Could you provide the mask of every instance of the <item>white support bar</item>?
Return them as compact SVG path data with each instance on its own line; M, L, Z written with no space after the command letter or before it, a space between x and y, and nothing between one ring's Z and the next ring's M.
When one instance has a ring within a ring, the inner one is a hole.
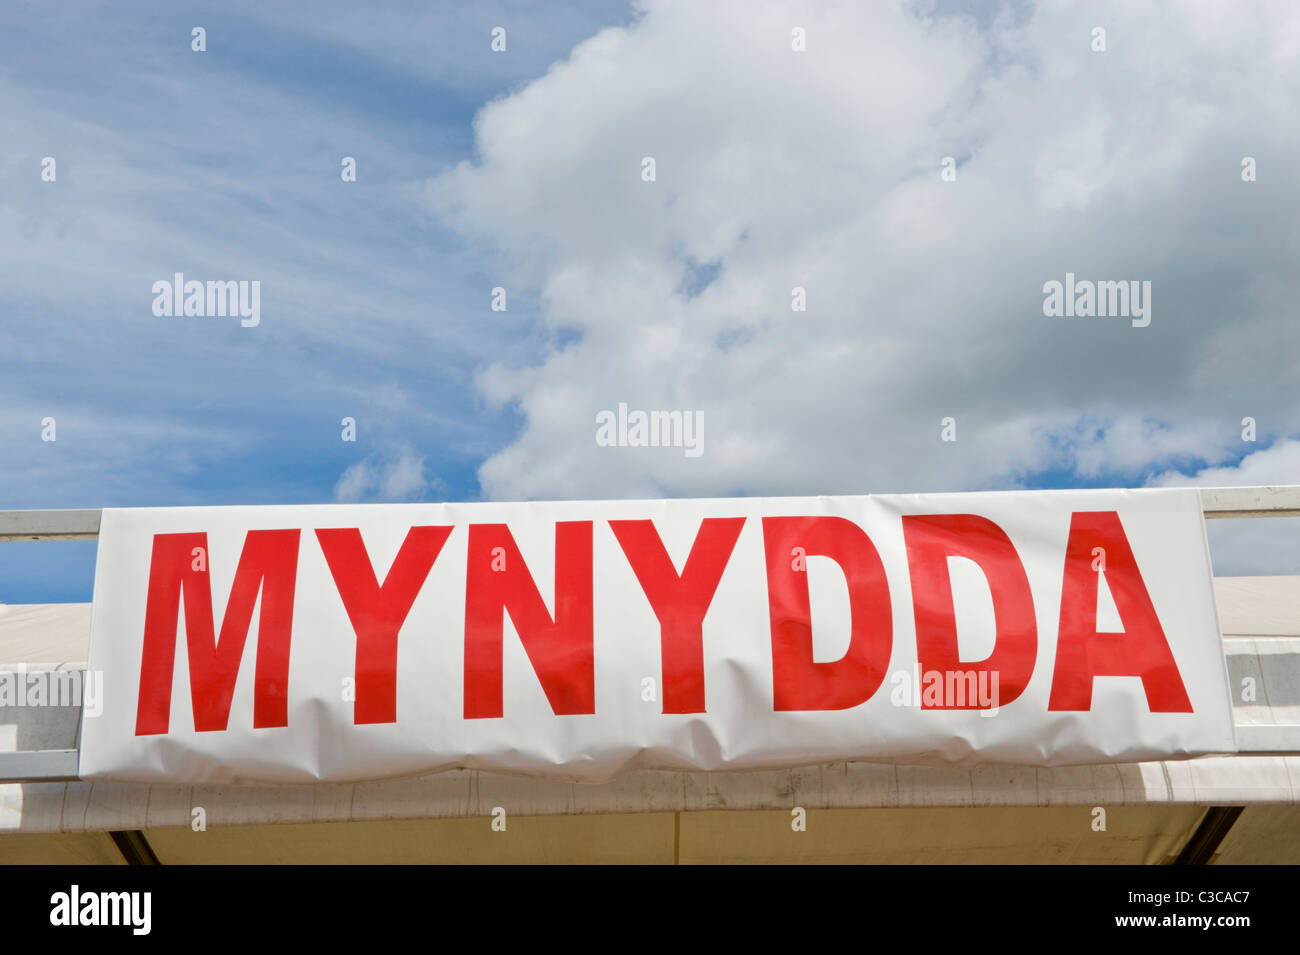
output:
M0 781L7 783L72 781L78 779L79 751L75 749L62 750L51 750L0 752Z
M1239 752L1260 754L1277 753L1300 753L1300 724L1252 724L1235 726Z
M0 541L81 540L96 540L99 533L101 514L99 509L79 510L18 510L0 511Z
M1203 488L1200 492L1205 519L1224 518L1254 518L1284 516L1300 516L1300 485L1276 486Z

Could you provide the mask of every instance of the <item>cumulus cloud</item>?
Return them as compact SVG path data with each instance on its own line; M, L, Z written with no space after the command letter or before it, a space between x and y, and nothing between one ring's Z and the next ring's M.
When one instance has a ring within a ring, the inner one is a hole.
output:
M1137 485L1173 468L1183 473L1236 459L1241 416L1267 413L1276 434L1294 430L1299 326L1293 322L1296 179L1286 171L1300 124L1286 92L1300 87L1300 8L1265 2L1248 18L1226 5L1172 3L1011 5L982 23L923 4L690 3L648 1L634 24L598 32L533 83L484 107L475 121L477 155L428 183L428 207L467 239L499 250L510 267L500 284L537 293L543 322L561 341L531 365L490 365L477 378L488 403L518 408L524 426L478 473L487 496L506 498L979 489L1076 480ZM709 443L697 459L670 448L598 447L595 415L622 402L634 408L703 411ZM1043 316L1043 285L1070 272L1082 279L1152 281L1152 322ZM1259 181L1242 182L1242 157L1257 159ZM956 419L957 442L940 441L941 419ZM791 311L792 288L806 288L807 312ZM1107 51L1092 51L1093 27L1106 27ZM807 52L791 50L793 27L806 30ZM943 157L954 158L956 182L940 178ZM656 181L642 181L643 158L655 158Z
M1239 462L1230 465L1206 467L1189 474L1176 471L1164 472L1154 477L1150 483L1155 486L1194 486L1209 487L1295 484L1300 480L1300 440L1289 438L1281 440L1270 446L1244 455Z

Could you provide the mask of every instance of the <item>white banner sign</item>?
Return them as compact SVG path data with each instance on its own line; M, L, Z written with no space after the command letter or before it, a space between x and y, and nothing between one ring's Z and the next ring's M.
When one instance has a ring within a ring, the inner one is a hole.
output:
M1235 750L1230 700L1198 492L1194 488L701 500L132 509L104 511L99 543L89 667L102 673L102 714L84 719L80 774L86 778L199 783L349 781L466 767L598 781L630 768L700 769L769 768L842 760L985 762L1050 765L1166 758Z

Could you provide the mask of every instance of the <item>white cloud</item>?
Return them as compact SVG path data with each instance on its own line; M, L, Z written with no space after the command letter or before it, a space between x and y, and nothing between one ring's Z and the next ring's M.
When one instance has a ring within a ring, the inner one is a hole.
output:
M1280 440L1268 447L1247 454L1235 465L1206 467L1189 475L1173 470L1154 476L1150 483L1154 486L1190 486L1210 487L1294 484L1300 483L1300 440L1288 438Z
M514 265L508 284L537 288L549 328L577 330L579 339L526 367L490 366L477 379L490 402L518 405L523 431L479 470L484 493L497 498L915 490L1009 486L1049 468L1091 477L1122 472L1131 482L1184 461L1227 459L1241 415L1262 407L1282 421L1295 421L1294 365L1300 331L1285 310L1300 288L1284 253L1298 191L1286 168L1300 125L1276 91L1300 87L1300 8L1264 3L1253 17L1211 4L1051 4L980 30L970 19L924 16L924 4L649 3L636 25L599 32L534 83L483 108L475 123L479 157L430 181L429 207L470 239L497 245ZM1082 278L1153 281L1153 325L1136 330L1125 320L1044 318L1041 285L1070 271ZM594 415L623 401L635 408L703 410L710 439L700 459L669 449L597 447ZM691 263L721 263L717 280L693 299L679 292ZM1243 184L1238 163L1242 155L1272 157L1269 178ZM958 442L939 442L941 417L957 418ZM1091 29L1107 25L1108 52L1090 52ZM941 157L959 159L957 182L939 180ZM807 288L808 312L790 311L791 287ZM807 29L807 53L790 51L791 27ZM642 156L656 158L657 182L640 181Z
M337 482L335 488L335 501L351 503L366 500L388 503L423 500L426 493L439 486L439 482L425 475L425 457L419 456L408 446L401 446L384 453L375 453L347 468Z

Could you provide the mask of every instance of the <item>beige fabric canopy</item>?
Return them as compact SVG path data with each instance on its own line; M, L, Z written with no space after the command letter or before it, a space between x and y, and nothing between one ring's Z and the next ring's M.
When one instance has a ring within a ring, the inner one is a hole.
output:
M197 862L1082 862L1161 863L1175 858L1198 830L1210 806L1245 806L1214 858L1221 863L1300 862L1300 756L1294 755L1300 720L1300 577L1216 578L1215 587L1232 685L1250 677L1259 684L1255 701L1234 708L1242 745L1260 752L1182 761L1044 769L1001 767L954 769L843 762L774 772L716 773L633 772L603 785L585 785L464 771L386 782L292 787L209 787L41 782L0 784L0 862L123 862L109 832L139 830L162 862ZM78 604L0 606L0 668L44 666L55 671L85 665L91 607ZM77 707L0 708L0 751L75 749L79 713ZM791 826L802 809L804 829Z

